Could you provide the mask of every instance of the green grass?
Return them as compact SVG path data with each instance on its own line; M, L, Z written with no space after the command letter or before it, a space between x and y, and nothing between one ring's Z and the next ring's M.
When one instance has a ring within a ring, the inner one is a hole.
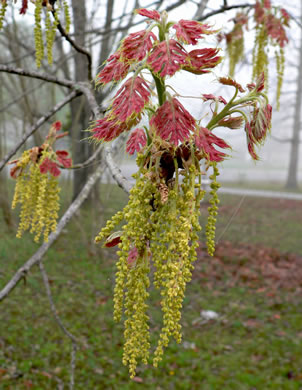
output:
M112 296L114 284L115 251L97 249L89 244L94 232L91 223L97 213L87 207L66 228L56 243L45 256L45 266L50 278L52 291L59 315L68 330L81 340L81 346L76 355L75 389L91 390L106 389L143 389L262 390L272 389L281 390L302 389L302 328L301 301L298 296L282 289L274 296L257 292L251 288L237 284L229 288L222 269L220 283L208 284L197 267L192 281L188 287L183 310L183 344L171 343L159 368L139 366L136 381L129 380L127 369L121 363L123 336L122 324L114 324L112 317ZM56 389L61 380L68 389L71 344L58 327L52 316L38 267L34 267L24 282L20 283L6 300L1 303L0 320L0 390L21 390L25 389L44 390ZM246 242L276 247L285 252L301 253L301 218L297 210L301 203L269 204L268 200L246 198L237 214L222 238L239 243ZM28 234L19 241L0 224L0 286L4 286L16 270L37 248ZM126 201L124 194L114 186L102 186L102 203L105 219L120 208ZM221 210L217 230L217 236L223 232L239 202L241 197L223 195L221 199ZM160 320L158 296L151 293L152 318L151 322L153 346L158 335ZM199 320L201 310L213 310L220 314L219 320L203 324Z

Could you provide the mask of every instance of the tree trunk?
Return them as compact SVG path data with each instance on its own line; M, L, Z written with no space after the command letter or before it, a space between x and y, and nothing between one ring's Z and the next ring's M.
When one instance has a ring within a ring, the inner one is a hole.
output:
M90 110L89 110L84 97L80 97L71 103L73 154L73 159L75 164L83 162L93 153L93 146L88 142L83 142L83 139L88 135L83 131L86 130L89 122ZM76 41L80 46L85 47L85 32L87 21L87 15L86 11L85 0L73 0L72 3L74 26ZM74 57L75 75L76 81L83 81L87 80L87 60L86 56L80 53L76 52ZM85 184L92 169L88 167L74 171L73 190L73 198L74 200Z
M291 141L290 155L290 159L288 171L288 175L286 184L286 188L291 189L298 189L298 180L297 176L298 170L299 148L300 137L299 137L301 122L301 112L302 90L302 29L300 28L301 37L300 38L299 63L298 67L297 86L296 96L295 103L294 122L293 127L293 133ZM302 23L302 1L301 4L301 15L300 19Z

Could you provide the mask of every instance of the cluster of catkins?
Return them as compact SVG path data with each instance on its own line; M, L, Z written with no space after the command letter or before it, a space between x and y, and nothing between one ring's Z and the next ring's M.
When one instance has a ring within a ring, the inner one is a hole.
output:
M284 52L284 46L288 43L288 39L285 28L289 26L289 15L285 9L280 7L272 6L270 0L257 0L255 6L253 7L254 13L253 17L255 25L255 39L252 60L253 66L252 79L256 80L263 71L267 80L268 78L269 50L273 46L276 63L277 79L277 85L276 98L278 109L283 80L285 59ZM234 28L228 33L219 35L220 39L224 36L227 44L227 52L229 59L229 73L232 78L235 72L235 68L244 55L244 28L248 29L248 13L239 12L234 19Z
M61 122L56 122L51 128L44 144L40 147L35 147L29 150L24 151L20 158L11 162L15 164L10 173L16 181L14 196L12 204L13 209L19 204L21 205L20 212L20 220L17 235L20 238L24 232L28 230L35 235L34 239L37 243L42 235L45 242L48 242L48 237L51 232L56 230L59 207L59 195L60 189L58 185L58 177L61 172L60 168L64 167L68 169L71 165L71 160L68 156L68 152L64 150L53 151L52 145L58 137L59 138L67 134L55 135L61 129Z
M60 17L62 9L63 8L65 23L65 32L68 33L70 28L71 21L68 4L67 0L60 2L52 2L49 0L35 0L34 3L35 10L34 11L35 25L34 32L36 56L36 66L39 68L44 57L44 42L42 28L43 12L45 15L45 25L46 45L47 59L50 66L53 62L53 46L56 33L57 27L60 22ZM8 0L0 0L1 5L0 16L0 31L2 27L8 4ZM29 0L22 0L21 4L20 13L22 15L26 15L28 8Z
M150 348L149 319L147 311L148 306L146 301L149 295L150 277L151 267L153 271L153 285L160 290L163 316L163 324L159 337L158 345L154 353L153 363L156 367L162 357L164 349L168 345L170 338L174 337L177 342L181 342L181 311L186 285L191 279L191 275L198 245L198 233L201 229L199 222L200 210L200 203L205 193L201 187L201 173L198 160L187 169L179 171L184 180L179 180L178 168L176 168L176 178L167 185L156 180L156 173L154 168L142 167L135 176L136 184L131 190L128 204L109 221L96 238L97 242L107 238L107 243L110 247L113 240L119 245L116 281L114 296L114 317L116 321L120 321L124 310L126 318L124 335L125 339L123 363L129 365L130 376L134 376L138 359L147 364ZM119 236L110 234L122 220L126 221ZM213 228L213 219L209 226L209 236ZM139 156L140 161L144 156Z

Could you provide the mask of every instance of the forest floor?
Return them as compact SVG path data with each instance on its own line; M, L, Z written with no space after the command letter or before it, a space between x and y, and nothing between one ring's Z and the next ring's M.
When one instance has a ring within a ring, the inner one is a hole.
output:
M112 320L112 299L116 258L115 249L101 249L89 244L95 232L91 227L95 211L87 208L74 218L45 257L45 263L58 313L66 327L81 341L76 354L75 371L75 389L92 390L112 389L257 390L300 390L302 386L302 239L302 201L266 199L220 194L221 202L217 225L217 249L214 257L210 258L205 252L204 233L200 237L201 242L192 281L188 286L183 308L183 340L180 345L171 342L159 367L139 365L136 378L129 380L127 369L122 364L123 327ZM69 340L62 333L52 315L38 267L34 267L24 282L20 283L8 298L0 303L0 390L47 390L68 388L71 346ZM37 248L29 235L19 240L0 223L0 287L4 286L14 272ZM106 186L102 199L105 219L121 208L127 198L114 186ZM156 344L161 320L159 298L157 293L152 292L150 302L152 345ZM202 221L206 218L208 203L202 203ZM214 311L218 316L208 319L205 311Z

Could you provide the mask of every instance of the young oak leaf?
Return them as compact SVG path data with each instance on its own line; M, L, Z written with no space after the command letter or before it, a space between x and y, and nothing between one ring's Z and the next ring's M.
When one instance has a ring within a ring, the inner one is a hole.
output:
M92 134L93 132L92 138L94 138L99 141L103 140L107 142L112 140L116 138L123 132L127 130L128 130L127 126L125 122L119 122L116 118L109 114L103 118L100 119L96 121L94 126L91 130Z
M229 148L230 146L222 139L218 137L211 132L206 128L199 126L196 128L195 137L195 144L198 149L204 153L206 159L210 161L219 162L225 160L223 159L228 156L224 153L215 149L214 145L215 145L221 148Z
M128 72L130 65L127 63L123 62L121 55L122 54L118 51L114 53L106 60L106 65L97 76L96 79L96 85L104 85L110 82L116 82L125 78Z
M131 155L133 155L135 151L139 153L144 146L145 146L147 142L147 138L144 129L140 128L138 128L133 131L128 140L126 144L126 152L130 154Z
M228 118L224 118L219 121L218 124L218 125L222 127L226 127L232 129L240 129L244 121L244 119L242 116L238 116L234 117L230 116Z
M59 176L61 172L56 162L53 161L46 157L39 167L40 171L43 174L47 174L45 173L50 172L51 175L55 177Z
M57 153L56 154L58 162L64 167L66 168L70 168L72 164L72 159L70 158L68 158L68 152L64 150L59 150L55 152Z
M188 139L190 135L190 131L193 131L195 126L195 120L191 115L176 98L172 98L171 100L167 100L163 105L158 108L156 112L153 116L150 121L150 125L155 127L157 133L162 139L167 141L176 146L178 145L179 141L182 142L187 139Z
M161 77L170 76L174 75L181 67L182 65L186 64L188 54L181 44L173 39L169 39L171 40L166 40L155 46L152 50L148 58L147 62L155 73L158 73Z
M20 10L19 13L25 15L27 11L28 7L28 0L22 0L22 5Z
M137 32L132 33L125 38L122 44L121 49L123 56L128 60L134 60L141 61L145 57L147 53L153 46L154 42L156 42L157 38L153 32L145 30L142 30Z
M213 68L221 62L222 58L221 56L216 56L220 49L208 48L202 49L196 49L189 52L186 61L186 65L182 68L185 70L195 74L201 74L209 72L208 68Z
M136 9L135 12L136 13L142 16L144 16L151 19L155 20L159 20L160 18L160 13L158 11L154 10L149 10L145 9L141 8L143 9Z
M172 27L176 30L176 37L181 41L187 44L190 44L195 45L198 43L198 39L202 39L204 34L212 34L216 32L217 31L213 31L209 30L210 25L200 23L200 22L195 21L191 20L184 20L182 19Z
M138 76L136 77L129 78L117 92L115 96L113 102L112 107L113 114L117 117L119 121L124 122L134 113L139 114L143 109L145 105L148 101L151 93L148 85L144 79Z

